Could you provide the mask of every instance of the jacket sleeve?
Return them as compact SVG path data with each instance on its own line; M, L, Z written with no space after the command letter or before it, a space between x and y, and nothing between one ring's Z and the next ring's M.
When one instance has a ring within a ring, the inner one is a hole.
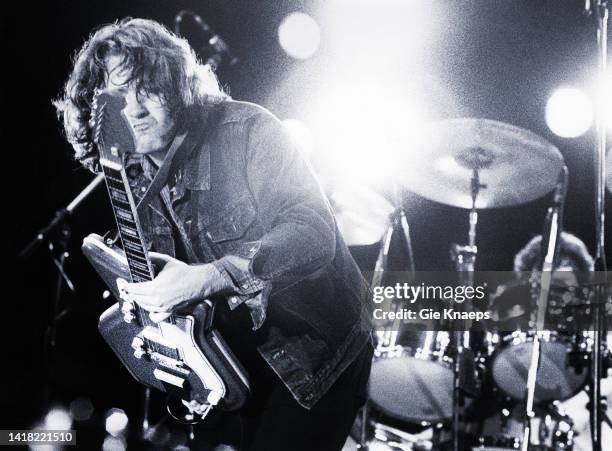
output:
M246 154L247 175L250 187L258 208L260 221L267 232L262 236L259 250L250 261L250 272L256 277L274 283L281 280L286 283L295 283L330 263L334 257L336 241L334 218L329 204L311 168L294 145L280 121L271 114L261 112L248 120Z

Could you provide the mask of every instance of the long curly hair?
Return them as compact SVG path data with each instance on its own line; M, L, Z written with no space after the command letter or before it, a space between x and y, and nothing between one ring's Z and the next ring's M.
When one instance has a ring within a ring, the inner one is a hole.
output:
M560 238L558 255L553 263L553 268L558 268L562 266L570 266L574 271L585 272L590 272L594 270L594 260L583 241L576 236L567 232L561 232ZM514 259L514 272L527 272L541 268L542 262L542 235L537 235L528 242L516 255Z
M184 119L183 115L193 106L219 103L229 97L221 88L217 79L210 66L201 63L187 41L173 34L162 25L152 20L135 18L126 18L120 21L102 26L93 33L74 57L73 70L58 98L53 103L63 124L66 137L74 148L76 160L92 171L97 169L98 154L92 141L90 118L95 89L104 89L108 75L106 61L109 56L117 55L121 57L120 69L129 73L127 84L133 83L138 93L159 95L169 112L175 116L178 124Z

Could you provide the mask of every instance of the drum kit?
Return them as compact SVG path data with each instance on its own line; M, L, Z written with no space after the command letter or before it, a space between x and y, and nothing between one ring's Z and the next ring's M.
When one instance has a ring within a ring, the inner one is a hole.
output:
M517 449L545 451L572 450L574 433L572 421L560 408L560 402L573 396L588 384L593 346L593 327L584 332L577 327L591 321L590 297L586 288L574 296L556 295L554 290L547 291L545 310L546 326L535 329L538 308L536 284L517 279L500 285L489 293L487 310L491 312L491 319L483 329L434 329L419 331L397 321L376 332L376 347L369 384L369 399L356 423L353 436L363 449L424 450L506 450ZM392 202L380 194L364 190L359 196L332 196L341 230L349 245L371 244L373 236L382 237L372 283L373 287L383 285L394 233L403 236L404 253L408 258L408 278L415 273L408 218L398 193L403 189L438 203L469 210L467 244L452 246L451 256L461 284L472 284L477 255L476 230L479 210L519 205L539 198L555 190L555 202L565 196L567 172L562 155L553 145L530 131L494 120L464 118L432 122L423 131L423 148L414 150L404 168L407 172ZM562 208L551 208L544 228L561 227ZM535 379L531 373L535 352L537 356ZM557 221L551 220L551 210Z

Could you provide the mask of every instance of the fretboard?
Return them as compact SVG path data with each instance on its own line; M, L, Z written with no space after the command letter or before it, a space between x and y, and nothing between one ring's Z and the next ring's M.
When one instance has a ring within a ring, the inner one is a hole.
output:
M144 244L141 226L136 211L136 207L127 179L124 168L116 163L101 159L101 164L105 177L111 203L128 264L132 282L142 282L152 280L154 275L147 250Z

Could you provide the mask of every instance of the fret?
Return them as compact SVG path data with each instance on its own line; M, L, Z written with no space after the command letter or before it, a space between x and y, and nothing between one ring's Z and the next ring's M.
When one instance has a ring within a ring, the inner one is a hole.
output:
M128 262L129 266L134 268L148 273L149 271L148 265L137 261L128 259Z
M111 168L107 166L104 166L104 171L107 176L115 178L121 180L121 171L118 169Z
M136 268L130 268L132 277L134 278L136 277L141 279L144 278L144 280L148 281L152 280L151 275L148 271L143 271Z
M149 270L148 266L140 264L137 264L133 262L129 262L128 265L131 271L136 271L140 274L144 276L149 277L151 276L151 272Z
M123 249L126 254L127 255L131 257L136 259L141 260L145 263L147 263L147 257L145 253L141 251L134 251L131 249Z
M109 176L107 174L106 179L110 185L111 183L113 186L122 187L122 181L120 178L116 178L111 176Z
M140 254L144 257L146 257L145 251L141 245L138 245L131 242L131 241L126 240L123 242L124 246L124 250Z
M121 179L119 179L112 177L108 177L107 179L108 183L114 187L115 188L121 190L125 190L124 184L123 183Z
M132 252L130 251L126 251L128 252L125 252L126 257L128 260L132 260L138 262L142 264L144 263L148 267L149 262L144 254L136 255Z
M133 278L135 277L133 276L138 276L142 278L144 277L146 281L147 281L151 280L151 276L149 272L145 270L137 269L139 268L133 268L130 264L130 271Z
M141 257L136 258L129 254L125 255L128 260L128 264L138 265L142 268L146 268L147 272L149 271L149 262L144 259Z
M118 182L108 181L109 189L111 189L121 193L125 193L125 187L124 187Z
M119 224L119 228L121 232L124 232L129 235L133 237L140 238L137 230L124 225Z
M125 238L135 245L141 246L142 244L139 235L138 237L126 236ZM123 236L122 237L123 239Z
M128 198L125 192L123 191L119 191L115 189L111 188L109 188L110 193L112 198L123 202L128 203Z
M134 282L143 282L152 280L151 269L146 250L140 235L138 221L132 199L131 194L123 173L123 169L110 168L105 165L104 171L111 202L116 221L121 237L131 277ZM148 323L146 311L142 319L144 323Z
M131 212L120 208L115 208L115 213L122 219L134 222L134 220L133 216Z
M131 207L129 203L127 202L123 202L116 199L111 198L111 202L114 210L118 208L120 208L123 210L127 210L131 211Z
M148 275L143 275L136 273L137 274L132 274L132 279L135 283L151 281L151 277Z
M138 241L131 237L126 236L124 240L122 236L122 238L124 246L124 250L128 249L129 250L144 255L142 256L146 256L146 252L144 247L140 241Z
M130 220L125 219L118 217L116 219L119 224L124 225L132 229L137 229L137 226L135 222Z

